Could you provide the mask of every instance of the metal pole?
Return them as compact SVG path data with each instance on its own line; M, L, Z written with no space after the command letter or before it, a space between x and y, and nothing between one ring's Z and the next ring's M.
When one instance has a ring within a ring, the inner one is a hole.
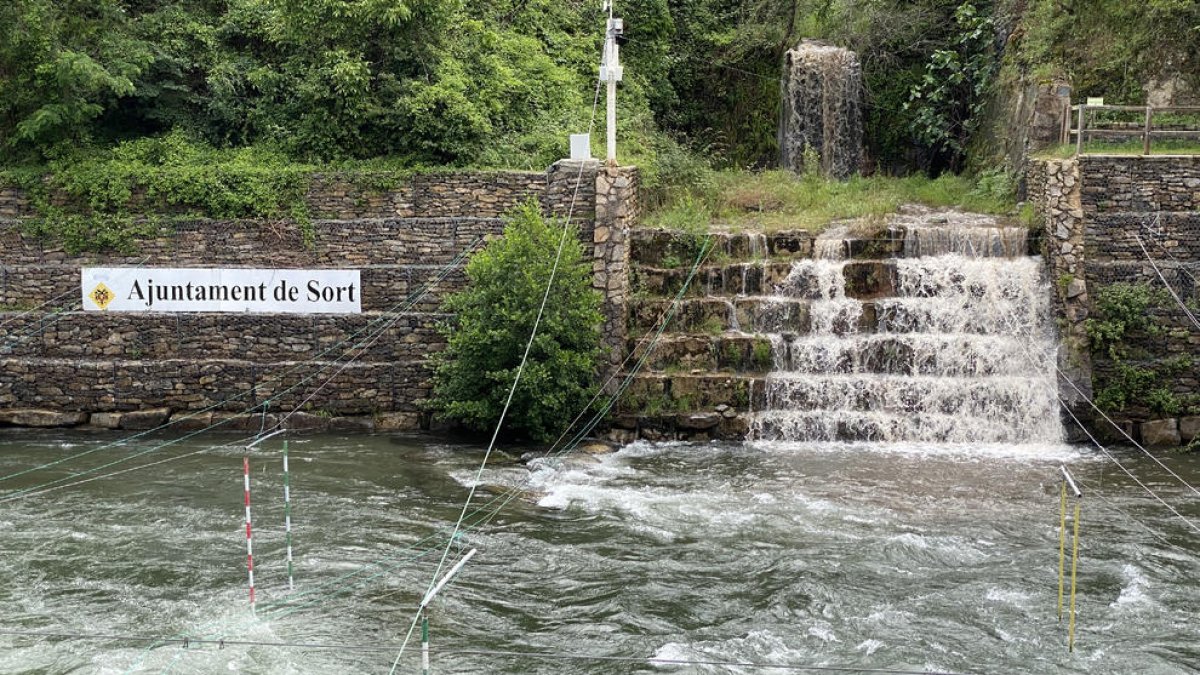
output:
M612 164L616 164L616 81L610 76L607 86L606 114L607 122L606 140L607 148L606 155L607 163Z
M465 556L454 565L432 589L425 595L420 604L420 609L424 610L437 594L462 568L477 552L477 549L471 549Z
M616 100L617 82L621 77L621 71L619 59L619 46L616 39L623 27L619 27L620 20L614 18L612 2L607 2L608 17L605 44L604 63L603 73L607 82L606 101L606 160L609 165L616 165L617 158L616 151Z

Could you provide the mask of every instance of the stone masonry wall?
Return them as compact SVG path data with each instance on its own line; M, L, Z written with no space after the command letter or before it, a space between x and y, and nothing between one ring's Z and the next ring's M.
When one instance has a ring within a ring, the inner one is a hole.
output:
M94 426L126 427L150 409L177 417L254 414L243 426L256 426L268 400L270 415L300 407L316 414L294 416L306 427L363 416L352 428L414 429L429 423L424 404L431 391L428 357L445 346L437 325L451 317L437 313L446 294L462 288L466 280L461 266L436 279L464 248L502 234L504 213L533 199L547 215L570 216L593 255L594 286L605 294L605 346L624 345L626 233L636 213L637 170L601 168L598 162L562 162L541 173L513 172L450 173L405 177L390 189L365 188L359 178L336 175L315 175L307 200L314 219L312 245L306 246L296 225L257 221L175 220L138 244L136 253L71 253L23 234L22 219L33 215L25 196L14 188L0 188L0 424L81 423L90 413ZM164 267L346 268L362 270L363 315L303 315L187 313L110 314L79 311L79 270L84 266L138 266ZM29 408L58 414L27 414ZM387 176L366 183L387 184Z
M1178 404L1178 411L1164 410L1162 402L1139 397L1107 413L1122 429L1113 429L1071 385L1059 387L1065 402L1101 436L1117 442L1124 441L1123 432L1148 445L1177 445L1191 441L1200 431L1200 330L1166 292L1166 284L1195 310L1200 299L1195 278L1200 271L1200 156L1109 156L1088 155L1066 160L1034 160L1027 170L1028 196L1045 218L1047 248L1045 252L1057 290L1063 342L1060 366L1080 389L1086 389L1090 397L1101 394L1105 386L1121 386L1123 368L1157 371L1156 388L1169 394ZM1131 327L1124 338L1127 355L1119 360L1088 348L1085 321L1095 315L1095 301L1104 290L1117 283L1143 285L1155 290L1162 302L1150 310L1144 323Z

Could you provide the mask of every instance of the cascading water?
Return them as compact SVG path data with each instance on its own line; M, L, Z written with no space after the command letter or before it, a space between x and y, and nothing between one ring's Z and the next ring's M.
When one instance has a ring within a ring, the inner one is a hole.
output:
M790 277L775 290L786 300L808 300L808 332L803 334L763 325L773 342L774 371L767 377L764 406L755 416L752 435L759 440L918 442L1057 442L1061 437L1054 372L1054 337L1049 325L1049 295L1039 259L1026 256L1025 232L1022 228L930 227L906 234L925 256L899 258L880 265L879 270L894 266L894 296L863 300L847 296L846 260L815 259L795 262Z
M862 155L862 69L855 52L810 40L804 40L794 49L786 52L782 88L783 108L779 132L782 166L797 172L804 172L804 151L810 149L818 153L822 174L843 180L858 171Z

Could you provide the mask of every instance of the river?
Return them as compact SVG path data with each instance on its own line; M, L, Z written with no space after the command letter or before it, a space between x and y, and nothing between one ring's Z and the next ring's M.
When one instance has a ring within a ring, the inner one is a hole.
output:
M1098 453L1064 445L762 444L634 445L612 455L488 468L485 484L520 487L521 495L461 535L446 566L468 547L479 552L431 605L432 673L788 672L743 666L667 664L668 660L986 673L1200 673L1200 537ZM112 448L113 435L9 431L0 436L0 538L0 630L91 636L83 640L0 634L0 673L294 673L389 672L441 556L437 541L425 539L454 526L481 456L481 448L418 438L303 436L289 439L296 588L288 594L284 549L281 438L270 439L251 453L257 607L252 613L247 595L242 456L234 436L201 436L154 450L164 439L146 437ZM1068 654L1066 628L1058 616L1059 463L1067 464L1083 485L1076 650ZM1191 520L1200 522L1200 501L1135 449L1116 456L1157 494ZM1166 455L1162 459L1191 484L1200 484L1200 456ZM558 654L630 657L622 662L467 653L524 650ZM397 672L419 672L419 629L403 651ZM184 637L230 643L148 643L127 636ZM474 503L490 515L497 489L479 490ZM61 479L70 487L40 494L20 492ZM233 642L322 644L339 648L237 644ZM162 460L154 466L116 475L107 474ZM86 472L144 451L138 458Z

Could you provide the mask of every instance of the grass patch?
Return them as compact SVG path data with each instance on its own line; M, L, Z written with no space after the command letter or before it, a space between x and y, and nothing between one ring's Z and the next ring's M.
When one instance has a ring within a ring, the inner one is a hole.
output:
M799 176L787 171L776 170L759 172L726 171L714 173L708 186L701 190L680 192L646 215L647 225L693 231L719 223L723 228L773 231L784 229L823 230L830 222L841 219L881 217L895 212L903 204L920 204L933 207L954 207L972 211L1001 214L1011 212L1014 207L1010 179L991 174L974 181L966 177L947 174L935 179L922 176L896 177L853 177L846 181L828 180L812 176Z
M1084 143L1083 154L1136 155L1143 155L1143 143L1141 138L1118 141L1093 140ZM1200 141L1184 139L1153 139L1151 146L1151 155L1187 155L1200 154ZM1076 144L1059 144L1033 154L1038 159L1066 159L1076 156Z

